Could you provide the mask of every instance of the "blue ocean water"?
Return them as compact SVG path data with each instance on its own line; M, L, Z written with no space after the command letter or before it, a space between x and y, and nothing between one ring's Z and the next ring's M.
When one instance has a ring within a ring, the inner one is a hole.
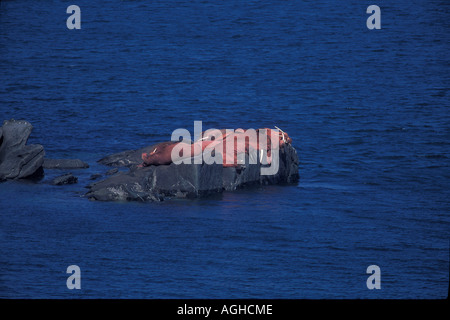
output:
M441 299L447 297L449 280L450 117L449 110L449 3L445 1L376 1L381 9L381 30L367 30L366 23L368 2L354 1L123 1L16 1L0 1L0 119L27 119L34 127L29 143L43 144L48 158L79 158L89 163L91 168L72 172L80 179L77 185L59 187L48 184L52 178L68 171L47 170L42 182L6 182L0 184L0 298L223 298L356 299ZM103 156L168 140L176 127L192 130L194 121L203 121L204 128L257 128L278 126L289 133L300 156L300 181L297 185L257 187L199 200L173 200L160 203L114 203L92 202L83 197L91 174L108 170L95 162ZM71 3L81 7L81 30L68 30L66 9ZM81 290L67 290L67 266L78 265L81 270ZM381 271L381 290L368 290L366 268L377 264Z

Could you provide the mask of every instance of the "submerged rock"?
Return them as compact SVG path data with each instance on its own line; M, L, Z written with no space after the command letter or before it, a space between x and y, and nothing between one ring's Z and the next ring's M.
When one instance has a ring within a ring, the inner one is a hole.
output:
M43 164L43 168L46 169L80 169L89 168L88 164L78 159L49 159L45 158Z
M27 145L26 144L33 128L29 122L21 120L17 121L13 119L4 121L1 131L0 138L0 181L10 179L37 178L43 176L43 171L42 167L45 153L43 146L39 144Z

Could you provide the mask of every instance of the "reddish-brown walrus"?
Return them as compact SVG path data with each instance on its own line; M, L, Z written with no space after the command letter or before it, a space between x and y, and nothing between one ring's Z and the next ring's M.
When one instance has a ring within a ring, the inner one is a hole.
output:
M169 142L164 142L157 144L151 152L147 153L142 153L142 158L143 162L140 166L161 165L165 165L169 164L173 162L171 156L172 151L175 146L181 142L173 141L167 141Z
M202 133L202 138L191 144L183 142L172 141L159 143L155 147L150 153L142 153L143 163L139 166L162 165L167 165L173 162L172 157L172 151L176 146L180 147L180 144L185 144L185 149L190 150L190 154L184 155L179 153L179 158L193 157L198 155L206 149L211 152L215 147L222 151L222 163L224 167L238 166L237 155L240 153L249 153L250 149L260 150L259 131L265 129L259 129L255 130L256 134L256 141L253 139L242 139L241 135L245 135L245 131L241 129L227 131L221 128L220 132L221 136L212 140L212 136L218 133L217 131L213 133L212 131ZM276 144L271 142L271 129L265 128L266 132L267 140L265 145L269 163L272 149L276 149ZM282 147L286 143L290 144L293 140L286 133L280 130L278 133L279 140L278 147ZM232 141L233 145L231 151L226 149L226 143Z
M171 141L160 143L154 146L154 148L151 152L147 153L142 153L141 158L142 156L143 163L139 166L161 165L165 165L169 164L173 162L172 157L172 152L175 147L181 144L185 144L191 151L188 155L179 154L180 158L192 157L201 153L206 146L210 141L205 141L203 144L201 141L196 143L204 145L202 149L195 148L195 143L191 144L188 144L184 142Z

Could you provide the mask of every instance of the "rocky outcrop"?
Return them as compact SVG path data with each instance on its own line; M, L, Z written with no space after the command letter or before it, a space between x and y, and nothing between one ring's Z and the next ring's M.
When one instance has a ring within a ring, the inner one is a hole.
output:
M29 122L25 121L17 121L13 119L4 122L0 130L0 181L11 179L37 178L43 176L43 168L42 168L45 152L43 146L39 144L27 145L27 142L33 128Z
M142 162L140 158L141 153L153 150L154 145L142 149L125 151L104 158L98 161L106 165L124 167L129 167L129 172L120 172L104 180L88 185L89 191L86 195L90 200L113 201L159 201L169 198L193 198L221 192L235 190L249 185L262 184L272 184L295 183L299 180L298 167L299 163L297 151L289 143L279 150L279 171L273 175L261 175L262 164L256 159L249 159L248 154L244 165L223 168L221 164L176 164L142 167L136 166Z

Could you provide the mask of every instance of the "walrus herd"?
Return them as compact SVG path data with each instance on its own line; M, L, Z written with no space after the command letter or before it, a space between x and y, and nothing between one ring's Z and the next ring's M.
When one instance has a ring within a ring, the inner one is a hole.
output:
M201 137L192 143L172 141L164 142L155 145L152 151L141 155L143 161L140 166L144 167L154 165L167 165L174 162L174 157L180 160L198 156L202 153L212 154L216 149L222 154L222 158L220 162L224 167L235 167L239 165L239 159L238 155L241 153L249 155L250 150L259 150L264 149L268 157L268 163L270 164L272 150L277 150L287 144L291 144L292 140L287 133L279 129L275 130L267 128L254 130L252 129L242 130L244 129L231 130L221 129L202 132ZM278 141L273 141L273 136ZM260 141L265 139L267 141ZM183 153L187 150L186 154Z

